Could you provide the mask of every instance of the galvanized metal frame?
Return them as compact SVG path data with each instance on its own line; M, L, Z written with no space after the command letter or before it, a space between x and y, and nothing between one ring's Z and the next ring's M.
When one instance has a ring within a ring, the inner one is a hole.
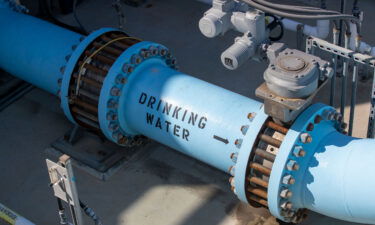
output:
M375 58L372 56L360 53L349 49L349 37L347 33L345 36L345 47L342 47L335 44L312 36L307 38L306 47L306 51L312 54L314 53L314 49L317 48L330 53L334 56L334 63L337 63L337 57L341 57L343 59L342 90L341 100L340 111L343 116L345 115L346 95L346 89L348 73L348 66L350 62L354 63L352 82L351 84L352 88L351 99L351 103L349 119L349 135L352 135L353 129L355 108L356 100L358 77L358 65L361 64L374 69L375 71ZM374 138L375 117L374 113L375 109L374 99L375 95L375 72L373 78L374 79L372 88L371 97L370 116L369 114L367 137ZM335 78L332 79L330 102L332 106L333 104L334 90L333 92L335 82ZM334 37L334 43L337 39L337 37ZM338 65L334 65L335 68ZM333 77L335 77L335 73Z

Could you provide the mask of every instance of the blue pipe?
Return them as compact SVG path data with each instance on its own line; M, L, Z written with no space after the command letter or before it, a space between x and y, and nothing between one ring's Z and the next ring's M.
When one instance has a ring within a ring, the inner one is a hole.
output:
M0 48L2 52L0 56L0 67L19 78L28 82L40 88L53 94L57 94L59 88L58 83L62 76L61 70L63 70L66 63L66 57L72 53L73 49L79 42L82 36L78 34L31 16L15 12L4 6L4 2L0 10L0 26L1 30L0 41Z
M253 126L253 120L248 120L248 114L254 112L259 115L264 114L261 103L184 74L170 68L158 59L153 59L144 63L132 75L127 85L120 103L120 114L126 119L120 124L125 130L134 134L141 134L171 147L179 151L202 161L223 171L228 172L230 167L236 164L231 158L231 154L238 154L243 144L234 142L244 142L247 132L241 131L241 127L246 127L246 130L258 129Z
M313 157L310 160L306 174L301 184L303 201L301 207L333 217L349 221L363 223L374 224L375 216L375 181L374 177L375 167L375 142L371 139L359 139L347 136L337 132L333 131L322 139L321 143Z
M360 223L375 224L375 215L374 210L375 202L370 199L375 199L375 174L375 139L360 139L347 136L340 133L340 122L334 119L338 113L331 107L321 104L315 104L303 112L297 119L287 133L272 168L272 172L269 183L270 187L268 191L269 209L273 215L285 221L295 221L288 215L292 210L296 214L303 213L304 208L335 218ZM287 198L279 196L285 189L293 193L291 197ZM294 170L287 167L291 162L295 162L300 169ZM284 181L289 176L295 179L295 183L291 184ZM306 134L311 137L311 142L302 141ZM303 149L307 154L301 157L296 153ZM289 203L292 209L282 209Z
M109 69L101 86L97 107L98 126L107 139L122 145L125 137L130 139L139 135L144 135L230 174L232 187L238 198L245 202L252 202L249 192L249 175L253 170L248 166L253 162L254 151L260 142L258 136L266 132L266 122L269 118L264 112L262 104L256 101L176 71L175 60L170 54L167 48L159 44L143 41L132 45L119 55ZM312 210L329 216L354 222L375 224L375 201L375 177L375 141L371 139L358 139L342 135L339 117L334 109L326 105L316 104L305 110L290 127L282 142L272 166L268 182L266 204L273 215L286 222L300 222L306 209ZM71 97L72 75L87 48L102 35L120 31L108 28L96 31L86 37L44 22L35 18L14 12L3 6L0 1L0 28L3 32L0 36L0 67L16 76L60 97L63 110L71 122L78 122L72 111L72 103L75 99ZM151 54L147 56L141 54L145 51Z

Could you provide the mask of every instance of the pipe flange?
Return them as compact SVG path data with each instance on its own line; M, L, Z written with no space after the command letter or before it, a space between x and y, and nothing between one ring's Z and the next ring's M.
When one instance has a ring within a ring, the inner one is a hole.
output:
M341 121L339 120L340 116L332 107L321 104L315 104L302 113L297 119L286 135L281 145L278 153L273 165L269 182L268 195L268 207L272 214L278 218L286 222L292 222L297 223L306 217L306 211L303 207L302 199L301 186L302 180L306 178L305 170L306 171L321 139L330 133L335 131L340 130Z
M100 94L98 109L98 116L100 127L105 136L109 139L120 145L127 146L132 146L135 142L139 140L136 135L138 134L126 125L126 121L121 121L122 117L118 116L120 108L123 108L121 99L126 97L125 91L126 83L133 74L139 72L138 68L146 61L158 59L162 61L167 65L176 70L176 59L173 58L167 48L159 44L144 41L135 44L130 47L118 57L108 72L103 84Z
M83 39L76 47L73 52L68 59L64 71L62 78L61 89L61 98L60 96L61 103L61 107L68 120L77 125L77 123L72 114L69 102L70 102L69 92L71 80L73 73L79 60L87 48L95 39L104 34L110 32L118 31L117 29L109 28L103 28L93 32Z

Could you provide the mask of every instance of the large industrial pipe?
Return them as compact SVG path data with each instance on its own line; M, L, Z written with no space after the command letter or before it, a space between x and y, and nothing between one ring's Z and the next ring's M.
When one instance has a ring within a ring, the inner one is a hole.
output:
M306 209L349 221L375 224L375 214L371 210L375 208L375 191L375 163L375 141L368 139L356 139L340 134L340 116L333 108L320 104L314 105L305 110L289 128L273 122L264 112L261 103L192 77L178 72L175 67L176 61L164 46L150 42L142 42L115 29L101 29L85 37L0 6L0 67L20 78L59 96L61 100L61 105L67 117L73 122L96 131L100 131L110 140L120 145L131 146L143 135L160 142L188 155L198 159L230 174L230 184L232 189L241 200L255 206L267 207L271 213L282 220L290 222L299 222L304 218Z

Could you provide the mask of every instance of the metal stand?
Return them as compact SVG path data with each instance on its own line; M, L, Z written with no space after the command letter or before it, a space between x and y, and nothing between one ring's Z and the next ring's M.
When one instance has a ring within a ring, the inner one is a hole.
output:
M76 125L62 137L52 143L50 148L46 149L46 153L49 158L57 159L65 154L70 156L72 164L76 167L103 181L108 180L115 172L119 170L124 163L135 153L137 148L125 148L108 141L104 138L88 131Z
M61 222L61 224L67 224L66 218L64 214L64 209L62 206L61 201L66 202L69 206L72 220L74 225L84 225L82 215L80 203L76 186L75 179L70 158L67 154L60 157L58 162L56 163L48 159L46 159L47 166L51 182L50 185L53 189L55 197L58 199L59 207L59 211Z

